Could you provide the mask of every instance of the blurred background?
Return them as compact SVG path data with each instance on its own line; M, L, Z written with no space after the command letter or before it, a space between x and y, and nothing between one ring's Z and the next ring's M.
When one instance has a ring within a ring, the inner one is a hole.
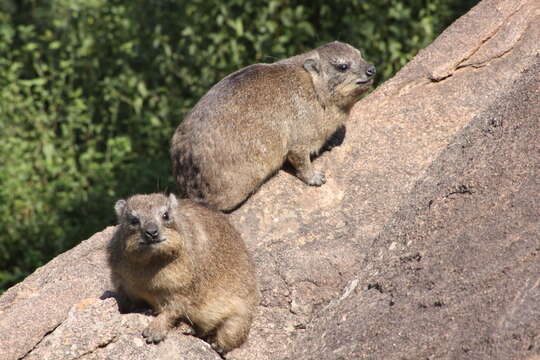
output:
M175 128L194 104L212 85L231 72L255 62L271 62L303 52L334 39L347 42L362 50L364 57L378 67L378 84L391 77L422 48L428 45L452 22L476 4L479 0L336 0L330 1L188 0L0 0L0 293L58 254L115 222L113 207L115 200L135 193L174 190L167 148Z

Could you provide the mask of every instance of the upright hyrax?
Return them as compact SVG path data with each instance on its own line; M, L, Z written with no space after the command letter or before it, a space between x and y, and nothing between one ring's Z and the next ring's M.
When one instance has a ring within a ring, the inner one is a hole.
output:
M119 200L114 206L120 223L108 247L108 261L112 271L112 281L120 295L132 304L147 303L158 315L142 333L148 343L161 341L180 318L191 326L196 334L208 340L217 351L223 353L241 345L247 338L256 306L259 300L254 267L243 242L239 234L222 214L188 200L177 200L175 195L152 194L134 196L126 200Z
M223 210L232 210L243 201L270 175L281 167L287 159L296 170L298 177L309 185L319 186L326 182L324 174L313 169L310 158L346 120L352 106L373 83L376 68L363 59L359 50L345 43L332 42L309 52L271 64L255 64L233 73L216 84L200 100L177 128L171 142L171 155L174 175L181 195Z

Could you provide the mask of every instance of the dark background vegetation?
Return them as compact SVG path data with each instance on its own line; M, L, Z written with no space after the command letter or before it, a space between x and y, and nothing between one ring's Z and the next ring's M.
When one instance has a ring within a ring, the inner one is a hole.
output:
M56 255L114 222L113 204L116 199L135 193L173 190L168 153L169 141L175 128L193 105L213 84L232 71L255 62L270 62L305 51L332 40L346 41L362 50L365 58L377 65L380 82L390 77L422 48L429 44L444 28L475 4L477 0L338 0L331 1L174 0L0 0L0 291L12 285Z

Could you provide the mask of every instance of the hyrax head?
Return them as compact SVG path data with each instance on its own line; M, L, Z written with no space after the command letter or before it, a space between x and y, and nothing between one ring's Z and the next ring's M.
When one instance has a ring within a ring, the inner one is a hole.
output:
M150 194L148 195L135 195L126 200L122 199L117 201L115 205L115 209L118 219L119 225L124 235L124 247L126 252L139 257L141 261L149 255L175 255L181 245L178 243L182 240L179 236L176 224L178 220L176 215L177 213L178 202L174 194L170 194L168 198L162 194Z
M347 44L335 41L321 46L313 51L304 61L304 67L312 76L315 87L326 86L324 90L327 94L323 100L337 105L346 106L352 106L360 97L373 83L376 72L375 66L365 61L362 57L361 52L357 49Z

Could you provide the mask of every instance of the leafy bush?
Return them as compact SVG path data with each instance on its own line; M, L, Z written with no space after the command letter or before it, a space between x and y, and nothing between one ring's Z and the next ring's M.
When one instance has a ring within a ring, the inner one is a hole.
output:
M269 62L308 50L326 42L339 39L362 49L366 58L377 65L381 80L390 77L420 49L432 41L441 29L475 2L470 0L385 0L361 1L357 0L313 1L272 0L268 1L164 0L158 2L138 0L0 0L0 222L4 231L0 231L0 290L16 282L52 257L113 222L112 205L117 198L138 192L150 192L172 189L168 151L169 139L183 116L213 84L230 72L254 62Z

